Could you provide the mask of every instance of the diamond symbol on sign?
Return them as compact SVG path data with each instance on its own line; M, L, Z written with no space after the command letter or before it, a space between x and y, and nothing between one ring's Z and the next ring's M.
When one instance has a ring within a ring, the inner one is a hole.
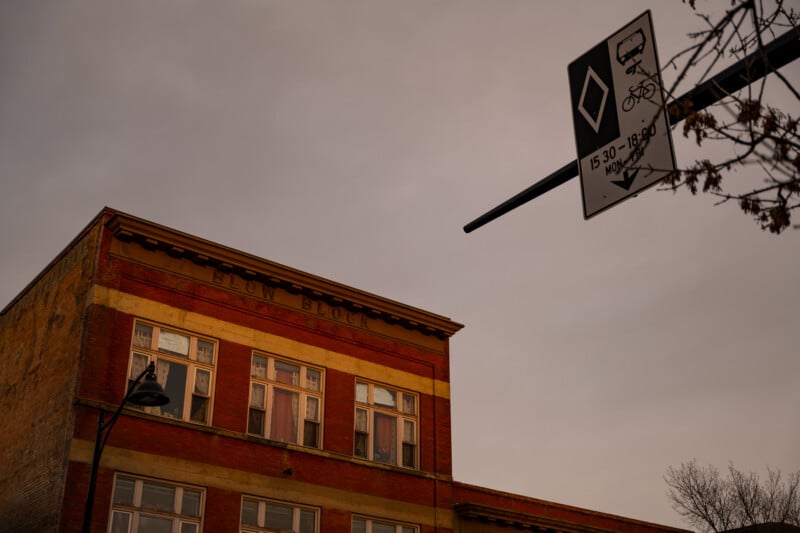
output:
M586 76L578 104L578 110L597 133L599 130L608 94L608 88L590 66L588 67Z

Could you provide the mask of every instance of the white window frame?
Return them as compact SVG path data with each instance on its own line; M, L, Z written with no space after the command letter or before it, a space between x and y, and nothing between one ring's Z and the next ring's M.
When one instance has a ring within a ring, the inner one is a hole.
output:
M312 533L318 533L320 530L319 524L320 520L320 509L315 507L307 506L299 506L292 503L274 500L270 500L254 496L243 495L242 499L240 517L240 533L259 533L274 532L278 530L266 527L266 520L267 506L272 505L292 508L293 516L292 530L279 530L282 531L290 531L293 533L300 531L301 511L312 512L314 515L314 525ZM257 516L257 525L242 523L245 501L256 503L258 507Z
M355 386L354 434L354 456L360 458L410 469L419 470L419 394L373 382L357 379ZM376 414L390 416L396 419L395 438L395 458L394 462L382 460L376 457L374 446L375 436L374 422ZM393 392L396 406L392 407L380 404L375 398L375 390ZM407 446L411 451L411 465L407 464L405 450ZM359 389L367 388L366 401L360 398ZM360 412L366 412L366 427L365 429L363 417ZM411 413L407 407L406 403L407 399L411 402ZM410 438L405 430L411 424ZM362 438L366 438L366 445L358 443Z
M141 517L159 519L172 521L172 533L181 533L184 525L193 525L196 533L202 533L205 498L205 489L201 487L175 483L170 481L142 477L124 473L115 473L111 503L111 510L109 514L108 533L117 533L120 529L114 529L115 517L121 517L127 516L127 529L121 531L125 533L148 533L144 531L139 531ZM175 489L172 511L159 510L142 507L143 488L145 483L170 486ZM198 516L188 515L183 508L183 499L185 491L197 492L199 495ZM118 481L124 478L134 482L134 489L130 502L118 502L119 498L118 492L119 488Z
M323 416L325 372L323 368L267 353L254 351L251 356L251 370L247 422L247 430L249 434L273 440L279 440L297 445L321 449L323 440ZM295 434L292 440L283 439L271 434L272 421L276 389L298 395L298 402ZM285 383L277 380L276 364L290 365L299 368L297 383ZM306 425L316 428L316 445L306 444ZM259 432L254 425L254 416L261 416L261 427ZM255 364L266 359L266 366L263 371ZM318 374L315 380L310 377L313 373ZM312 406L316 402L316 411Z
M128 385L152 360L156 366L156 377L169 396L173 396L167 375L162 371L172 364L179 364L187 367L182 402L182 415L177 417L172 411L177 407L173 401L164 406L143 408L145 412L179 420L211 426L218 350L218 342L210 338L169 326L136 318L133 327L130 356L128 367ZM169 352L165 346L167 339L186 340L185 355L178 355ZM205 420L199 420L194 417L192 408L195 398L199 402L205 401ZM143 328L151 328L151 336L147 337L141 334ZM149 341L149 346L143 345Z
M377 523L381 525L394 527L395 533L419 533L419 527L413 524L399 523L392 520L375 519L362 516L353 516L351 522L351 532L356 533L355 526L354 528L356 522L362 522L364 526L363 530L359 529L359 533L363 531L363 533L373 533L373 525Z

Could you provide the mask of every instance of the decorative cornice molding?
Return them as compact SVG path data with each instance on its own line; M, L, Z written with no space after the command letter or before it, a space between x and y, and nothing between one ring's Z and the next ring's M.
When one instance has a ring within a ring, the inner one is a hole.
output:
M471 503L458 503L453 506L454 512L463 520L497 524L506 527L511 527L517 530L532 531L542 533L608 533L613 530L569 523L558 520L541 517L526 513L512 511Z
M464 326L448 318L384 298L221 245L113 210L108 209L106 226L114 237L123 241L136 243L149 250L164 252L175 258L188 259L198 264L211 266L223 272L233 273L245 279L252 279L270 286L276 286L295 294L302 294L310 299L324 301L331 306L336 306L362 313L390 324L399 324L405 328L443 339L450 337Z

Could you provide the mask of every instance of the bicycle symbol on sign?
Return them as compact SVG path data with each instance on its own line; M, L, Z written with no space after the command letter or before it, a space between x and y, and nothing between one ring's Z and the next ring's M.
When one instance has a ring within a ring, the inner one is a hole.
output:
M630 111L643 99L648 100L654 96L656 91L656 86L652 81L644 80L636 85L629 87L629 94L624 99L622 103L622 109L626 112Z

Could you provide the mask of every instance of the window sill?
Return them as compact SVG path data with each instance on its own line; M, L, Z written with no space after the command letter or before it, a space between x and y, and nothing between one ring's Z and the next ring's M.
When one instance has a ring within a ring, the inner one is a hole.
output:
M452 476L440 475L388 464L376 462L347 455L315 448L307 447L280 441L276 441L253 435L219 428L198 423L185 421L147 413L131 408L125 408L122 412L126 416L193 430L213 435L262 445L315 455L328 459L346 462L375 469L434 480L447 481L452 481ZM74 404L86 407L104 410L108 413L113 413L118 406L85 398L78 397Z

